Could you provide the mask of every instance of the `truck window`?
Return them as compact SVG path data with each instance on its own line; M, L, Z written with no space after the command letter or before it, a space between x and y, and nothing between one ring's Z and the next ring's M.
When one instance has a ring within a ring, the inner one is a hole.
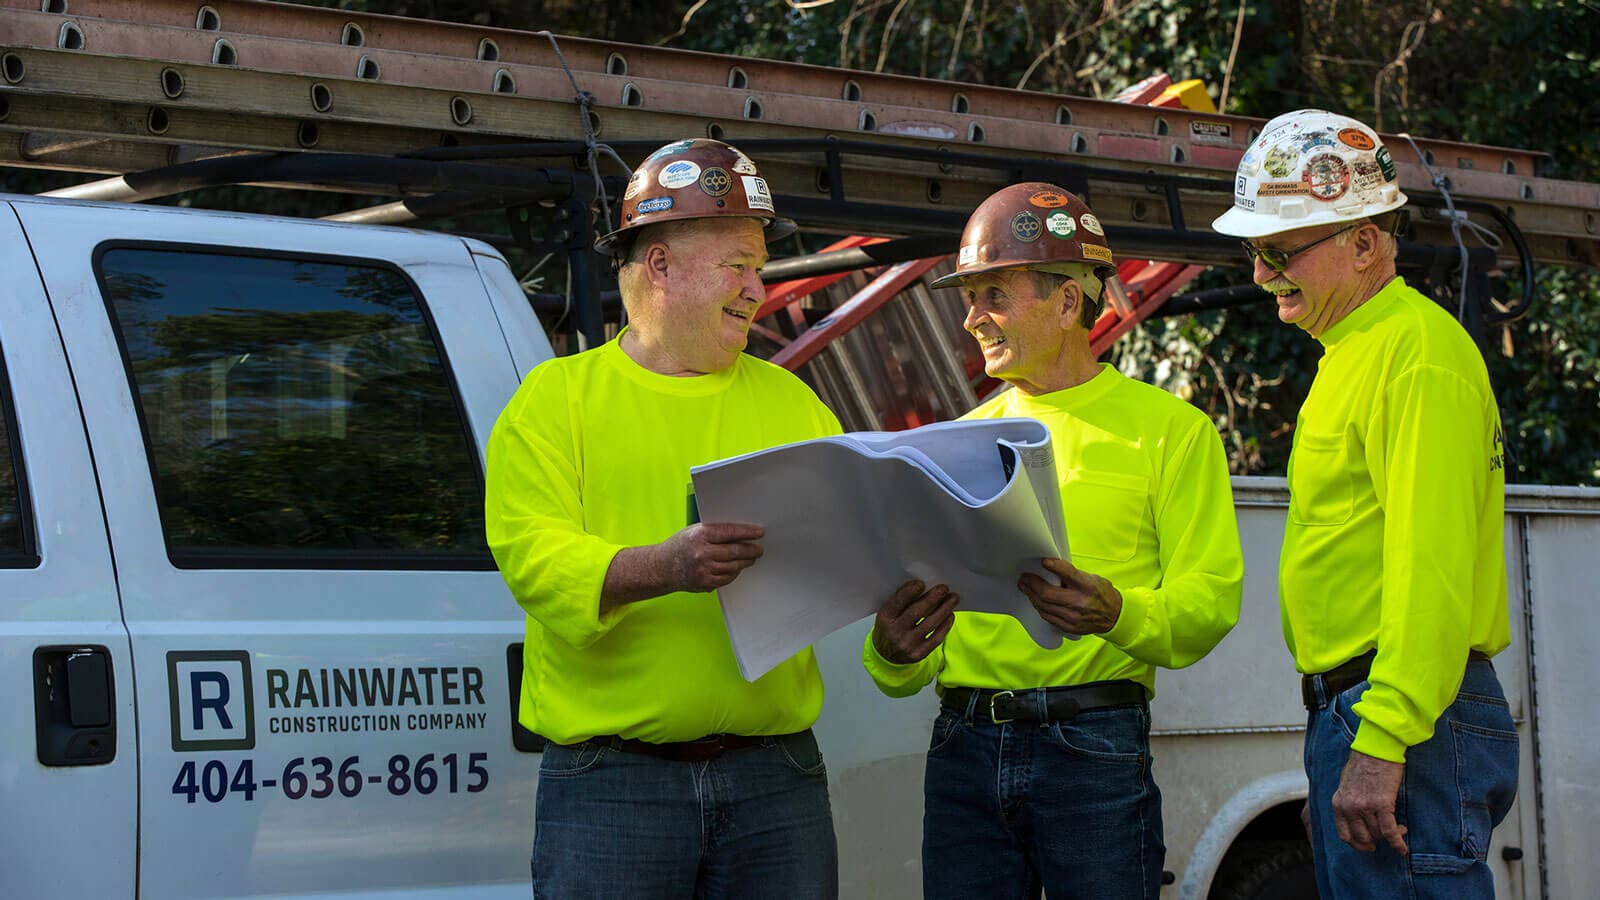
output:
M0 568L30 568L38 565L39 559L32 541L31 518L28 512L24 487L25 482L18 474L22 471L20 449L13 439L16 423L10 397L10 384L2 361L0 363Z
M366 261L240 254L200 248L109 244L97 253L96 270L125 358L151 463L168 556L179 567L491 568L482 523L482 473L443 354L416 288L400 270Z

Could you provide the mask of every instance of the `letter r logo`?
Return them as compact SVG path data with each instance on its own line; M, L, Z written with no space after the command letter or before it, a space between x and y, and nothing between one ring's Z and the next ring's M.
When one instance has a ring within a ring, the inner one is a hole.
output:
M172 744L174 751L223 750L245 750L255 748L251 658L246 651L169 651L167 655Z

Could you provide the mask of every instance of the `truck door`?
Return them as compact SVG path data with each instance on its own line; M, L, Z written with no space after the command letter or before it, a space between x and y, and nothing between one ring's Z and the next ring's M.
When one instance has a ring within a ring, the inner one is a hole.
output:
M122 624L103 516L77 403L59 337L27 243L10 206L0 202L0 272L5 272L5 302L0 307L0 685L0 808L0 882L7 897L131 897L134 891L137 787L133 672L127 633Z
M522 617L494 568L483 539L481 446L518 377L469 253L461 241L419 233L148 208L19 203L74 368L96 472L107 489L106 515L131 639L141 721L140 892L162 899L355 891L362 896L526 896L536 760L512 747L507 648L521 639Z

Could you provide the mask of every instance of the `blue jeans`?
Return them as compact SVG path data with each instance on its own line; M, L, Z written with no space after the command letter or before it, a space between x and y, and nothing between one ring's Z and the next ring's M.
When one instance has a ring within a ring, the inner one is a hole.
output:
M1459 695L1438 721L1432 738L1407 750L1404 778L1396 802L1396 820L1407 828L1408 855L1402 856L1379 838L1375 852L1359 852L1338 838L1331 806L1360 718L1350 709L1370 685L1364 681L1331 698L1327 706L1310 714L1304 761L1310 785L1312 840L1319 889L1322 899L1400 897L1416 900L1493 900L1492 874L1486 860L1492 828L1504 818L1515 796L1518 768L1518 737L1500 684L1488 660L1469 661Z
M573 745L548 744L543 756L536 800L536 827L531 864L535 898L591 898L595 900L765 897L830 900L838 895L837 853L823 759L810 731L768 739L762 746L734 750L706 762L679 762L615 749L604 738Z
M1151 774L1148 706L1140 705L1091 710L1066 721L1045 725L1017 722L995 725L977 704L977 694L965 712L943 709L935 723L927 759L923 852L924 898L1004 900L1038 897L1041 887L1051 900L1141 900L1157 898L1164 855L1160 794Z

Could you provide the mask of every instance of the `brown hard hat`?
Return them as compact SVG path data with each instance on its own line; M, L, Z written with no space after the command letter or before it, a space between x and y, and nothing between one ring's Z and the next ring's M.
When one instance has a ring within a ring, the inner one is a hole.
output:
M1008 186L996 192L976 208L968 220L961 237L956 271L932 282L933 287L955 286L972 276L996 270L1013 268L1063 272L1073 264L1089 264L1102 280L1115 274L1115 264L1099 220L1079 197L1052 183L1031 182Z
M794 232L794 222L776 217L768 185L749 158L731 145L713 139L686 139L667 144L650 155L633 173L624 195L621 226L596 240L596 251L616 257L626 256L634 231L647 225L678 220L731 216L761 219L769 242Z

